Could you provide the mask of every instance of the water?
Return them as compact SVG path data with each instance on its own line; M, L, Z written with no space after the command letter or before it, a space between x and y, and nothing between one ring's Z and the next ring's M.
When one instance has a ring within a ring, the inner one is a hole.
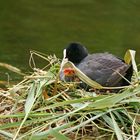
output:
M139 50L140 42L140 9L139 11L140 1L138 0L106 0L73 0L69 1L63 0L40 1L34 0L18 0L15 3L9 0L5 1L0 1L0 62L7 63L18 67L24 71L31 71L28 62L30 54L30 50L34 50L42 52L48 54L55 54L59 57L62 57L62 50L69 42L73 41L77 41L82 43L88 48L90 52L103 52L107 51L112 53L118 56L122 57L127 49L132 49L136 50L137 54L136 59L139 64L140 60L140 48ZM5 75L5 71L2 67L1 70L0 75L7 78L7 69ZM39 65L45 65L41 61ZM10 74L11 78L14 75Z

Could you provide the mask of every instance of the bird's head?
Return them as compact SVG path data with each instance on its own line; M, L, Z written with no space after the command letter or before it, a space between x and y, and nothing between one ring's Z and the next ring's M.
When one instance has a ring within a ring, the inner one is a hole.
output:
M88 52L86 48L81 44L76 42L72 42L74 43L70 43L66 48L66 57L67 59L75 64L81 63L79 62L84 59L88 54Z

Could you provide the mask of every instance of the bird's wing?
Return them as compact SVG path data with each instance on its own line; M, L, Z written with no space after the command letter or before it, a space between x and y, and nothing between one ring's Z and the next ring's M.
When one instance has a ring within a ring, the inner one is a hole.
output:
M102 53L104 54L98 54L90 55L87 57L78 65L77 66L80 70L93 80L97 81L99 83L104 86L114 86L118 84L118 83L126 73L129 67L130 66L126 64L120 59L119 59L112 55L107 53Z

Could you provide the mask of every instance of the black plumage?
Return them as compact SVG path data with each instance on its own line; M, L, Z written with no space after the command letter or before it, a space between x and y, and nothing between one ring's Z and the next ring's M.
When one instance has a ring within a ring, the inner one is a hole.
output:
M127 81L131 81L131 79L133 71L132 66L125 63L124 60L121 59L109 53L99 53L89 54L87 50L84 46L79 43L75 43L75 42L69 44L66 49L66 58L68 58L68 60L74 63L76 67L77 67L86 75L93 80L99 83L103 86L110 87L124 86L129 85L129 82ZM64 76L66 81L70 81L71 77L65 77L62 72L60 76L60 77ZM121 76L123 76L127 79L125 79Z

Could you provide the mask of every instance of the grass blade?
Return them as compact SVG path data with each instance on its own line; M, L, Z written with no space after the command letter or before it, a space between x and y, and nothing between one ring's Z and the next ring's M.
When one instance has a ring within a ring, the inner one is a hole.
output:
M122 132L115 120L115 119L112 113L110 111L110 113L112 120L113 123L112 123L114 127L114 130L118 140L123 140Z
M50 132L50 135L54 136L57 140L71 140L69 138L64 135L63 135L57 131L52 129Z
M0 134L4 136L9 138L13 138L14 136L14 135L8 132L1 130L0 129Z

